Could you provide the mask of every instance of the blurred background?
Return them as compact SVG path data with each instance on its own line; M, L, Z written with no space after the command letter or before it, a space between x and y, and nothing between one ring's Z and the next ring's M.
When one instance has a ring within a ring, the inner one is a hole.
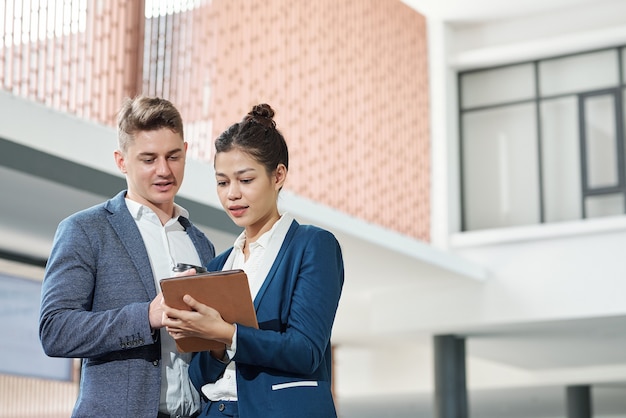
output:
M333 333L335 397L340 417L547 418L626 418L626 215L626 173L624 135L626 84L626 0L529 0L517 3L489 0L136 0L8 0L0 2L0 310L5 323L0 345L0 417L68 417L71 413L79 383L79 360L47 358L41 350L37 328L41 282L56 226L63 217L109 198L126 186L112 159L116 147L115 116L123 98L141 93L169 98L182 112L189 151L185 181L178 200L221 251L230 246L239 232L222 211L215 193L212 166L213 138L257 103L270 103L290 147L291 171L279 203L303 223L317 224L332 231L340 241L345 257L346 281Z

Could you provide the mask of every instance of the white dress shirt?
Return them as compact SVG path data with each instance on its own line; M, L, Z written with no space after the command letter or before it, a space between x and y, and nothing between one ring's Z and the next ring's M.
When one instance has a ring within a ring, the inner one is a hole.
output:
M153 273L157 291L160 292L159 280L174 275L173 268L177 263L185 263L197 265L201 265L201 261L194 245L184 228L178 221L179 216L188 217L188 212L179 205L175 205L175 215L163 226L156 213L149 208L127 198L126 204L138 227L147 250ZM161 351L161 371L162 375L159 411L174 416L190 416L201 408L199 395L192 386L188 374L188 364L191 359L191 353L178 353L174 340L163 327L160 331Z

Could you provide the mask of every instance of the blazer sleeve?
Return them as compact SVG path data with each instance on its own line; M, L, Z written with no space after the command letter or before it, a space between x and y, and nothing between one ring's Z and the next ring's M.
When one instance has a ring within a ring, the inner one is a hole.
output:
M93 216L71 217L61 222L57 230L42 287L39 329L40 338L46 355L57 357L98 357L111 352L136 348L154 343L148 319L149 303L154 295L149 294L124 246L105 219ZM149 264L145 264L148 270L145 274L151 274ZM138 247L137 254L143 249Z
M227 366L227 363L222 362L212 357L209 351L205 351L203 352L195 353L190 363L188 371L190 379L195 388L202 394L201 387L208 383L214 383L220 378Z
M270 368L290 373L309 375L317 371L324 358L328 346L344 280L343 262L339 243L330 232L314 227L304 236L296 236L292 245L286 250L285 259L275 262L275 275L257 309L257 314L261 330L238 325L237 350L233 360L240 364ZM280 306L276 313L280 318L273 318L275 306ZM278 328L268 325L272 323L279 323ZM281 283L280 275L284 277L285 283Z

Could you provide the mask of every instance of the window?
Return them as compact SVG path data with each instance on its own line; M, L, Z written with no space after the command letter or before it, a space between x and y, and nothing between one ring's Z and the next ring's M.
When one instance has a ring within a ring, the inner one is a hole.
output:
M0 358L0 374L10 374L68 381L72 381L72 360L65 358L51 358L46 356L40 342L38 332L38 325L40 304L41 282L12 276L0 272L0 306L5 322L2 332L3 336L0 340L0 350L3 354Z
M624 214L626 210L626 180L623 124L626 116L622 103L626 97L624 48L620 47L492 68L468 71L459 74L462 210L462 229L466 231L555 222Z

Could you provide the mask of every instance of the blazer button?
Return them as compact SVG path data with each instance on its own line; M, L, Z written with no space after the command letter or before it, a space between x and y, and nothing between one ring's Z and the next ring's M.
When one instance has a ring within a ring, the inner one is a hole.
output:
M155 360L151 363L156 367L159 366L159 360Z
M220 403L218 407L219 411L222 412L225 410L225 405L222 403Z

